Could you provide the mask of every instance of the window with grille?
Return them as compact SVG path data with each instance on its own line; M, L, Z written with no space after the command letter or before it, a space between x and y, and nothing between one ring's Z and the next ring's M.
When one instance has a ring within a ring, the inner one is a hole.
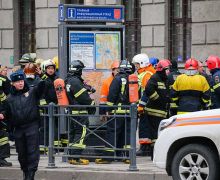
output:
M20 41L20 56L21 56L26 53L32 53L36 51L36 46L35 27L35 0L19 0L19 10L20 14L19 27L20 37L19 35Z
M191 56L191 0L171 0L169 6L170 20L169 37L170 35L169 48L169 58L173 60L175 60L179 62L183 62Z
M134 55L140 53L141 49L141 0L124 0L125 12L125 24L126 28L125 41L126 54L126 58L131 61Z

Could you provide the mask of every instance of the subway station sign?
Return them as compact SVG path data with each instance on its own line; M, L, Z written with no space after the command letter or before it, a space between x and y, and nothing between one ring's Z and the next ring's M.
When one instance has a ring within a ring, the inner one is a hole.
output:
M124 22L124 6L92 6L78 5L64 4L60 4L59 7L59 20L60 22L65 21L79 21L105 22Z

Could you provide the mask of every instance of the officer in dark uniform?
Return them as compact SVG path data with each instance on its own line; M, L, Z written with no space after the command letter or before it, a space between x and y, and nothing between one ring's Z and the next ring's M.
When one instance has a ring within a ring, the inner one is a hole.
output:
M208 68L211 74L211 79L210 83L211 89L211 101L212 103L211 108L213 109L220 108L220 58L217 56L212 55L210 56L209 56L206 62Z
M93 88L87 88L90 86L87 86L81 76L82 76L82 72L83 68L85 68L84 64L79 60L74 60L71 64L69 70L69 72L65 81L67 94L70 106L71 105L95 105L95 101L90 98L89 93L92 89ZM80 155L85 148L86 146L85 142L85 138L87 131L88 126L89 128L89 121L88 117L84 116L83 115L94 114L96 109L95 107L74 107L69 110L69 114L70 113L74 115L80 115L82 116L76 116L69 118L71 119L70 124L70 142L69 146L77 149L74 149L70 150L70 155ZM85 165L89 164L89 160L80 158L75 158L71 157L69 158L69 162L70 164L79 165ZM80 123L81 125L77 124Z
M33 180L38 167L39 159L39 123L40 117L38 105L39 100L45 87L45 83L43 81L33 88L29 88L25 81L25 75L20 71L12 73L10 77L12 82L12 86L10 94L6 100L4 104L4 111L0 115L0 119L5 119L9 120L11 124L15 127L14 133L16 149L18 153L18 158L21 168L24 173L24 180Z
M129 61L125 60L122 60L120 66L119 65L120 70L113 80L110 86L109 93L107 98L107 102L109 114L123 115L128 114L130 113L129 109L123 108L120 106L125 105L130 105L129 98L128 80L128 76L133 73L133 68ZM113 156L115 152L114 151L110 145L108 145L111 144L113 147L126 149L130 148L130 118L128 117L116 117L116 119L114 120L110 120L107 124L106 141L110 144L108 144L106 145L108 148L104 154L105 155L109 156ZM102 164L109 163L113 160L111 159L104 158L102 159L96 159L96 164ZM117 104L117 108L111 107ZM126 160L125 163L128 163L128 160ZM126 138L125 135L125 131L126 133Z

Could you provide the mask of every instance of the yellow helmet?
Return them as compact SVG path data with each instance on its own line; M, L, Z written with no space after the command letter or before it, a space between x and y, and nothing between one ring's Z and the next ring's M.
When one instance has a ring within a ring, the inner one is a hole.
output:
M54 56L52 60L56 66L56 70L58 70L59 69L58 56L55 56L55 58Z

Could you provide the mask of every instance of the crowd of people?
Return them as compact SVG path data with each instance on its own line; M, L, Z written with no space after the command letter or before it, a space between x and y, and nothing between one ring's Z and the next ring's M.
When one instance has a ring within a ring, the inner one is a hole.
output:
M103 154L106 156L113 156L115 152L112 147L128 149L130 146L130 119L128 116L122 117L118 117L116 122L110 120L109 115L116 114L122 115L130 113L128 109L123 109L122 106L132 104L129 100L129 76L136 73L138 77L139 95L139 101L137 101L139 142L140 147L136 154L138 156L145 156L152 155L153 146L157 138L157 129L162 119L178 114L186 113L220 107L220 57L212 55L208 57L206 62L201 62L193 58L186 60L185 65L185 71L181 74L179 70L177 61L165 59L149 58L147 54L136 54L131 61L125 60L115 60L110 67L111 71L111 75L102 83L99 106L100 104L99 112L101 121L107 121L106 136L106 140L108 144ZM14 69L9 79L7 75L7 67L1 65L0 72L0 166L11 166L13 165L5 160L10 156L9 137L7 131L13 132L19 162L24 175L24 180L32 180L38 167L40 152L39 145L41 140L39 130L43 127L40 124L40 116L41 110L38 105L44 105L52 102L58 104L56 93L54 86L54 81L59 78L57 73L58 69L58 57L44 61L40 59L35 60L30 54L25 54L20 61L21 69ZM71 62L65 81L65 87L68 100L70 105L90 105L90 107L75 107L71 109L70 113L78 116L74 116L70 124L70 140L63 138L63 142L54 141L54 145L61 143L68 144L68 146L77 148L69 151L69 155L80 155L86 147L85 137L89 126L89 118L81 115L95 114L96 110L95 103L89 94L95 92L93 88L85 83L82 77L82 72L85 67L83 63L79 59ZM69 163L76 165L84 165L89 164L89 160L84 158L77 158L69 157ZM98 164L111 163L113 159L102 158L95 161ZM203 63L207 66L209 73L205 71ZM127 137L121 138L125 133ZM124 162L129 163L128 158ZM80 126L76 121L80 122Z

